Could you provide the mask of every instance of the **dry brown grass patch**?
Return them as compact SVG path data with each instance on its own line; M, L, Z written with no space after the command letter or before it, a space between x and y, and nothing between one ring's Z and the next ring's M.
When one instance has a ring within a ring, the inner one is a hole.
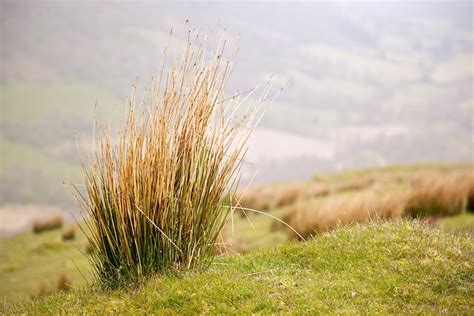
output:
M315 234L324 232L335 228L341 226L364 222L374 219L389 219L403 216L406 200L406 195L401 192L394 194L381 196L373 192L366 193L350 196L331 196L327 198L298 203L291 208L289 210L283 219L286 222L305 238ZM290 237L297 239L298 236L291 230L285 228Z
M430 216L449 216L461 213L466 207L468 199L469 185L469 179L465 173L455 173L453 174L434 174L415 177L412 183L412 189L408 201L406 209L407 214L415 217Z
M53 294L55 291L47 282L43 281L39 284L38 291L38 295L41 296L45 296Z
M259 187L255 188L251 188L245 191L245 193L237 193L235 200L241 207L245 208L254 209L262 211L268 210L274 204L275 198L275 194L273 189L269 187ZM239 212L242 217L246 217L244 212Z
M61 235L62 240L65 241L74 240L75 238L75 231L74 227L70 227L64 230L63 231Z
M376 181L375 177L369 176L360 179L350 180L337 185L333 188L333 193L337 193L349 191L359 191L367 188L373 185Z
M51 230L57 229L62 227L63 223L63 217L60 215L55 215L50 217L33 221L32 225L33 233L39 233Z
M279 192L277 198L276 205L277 207L281 207L289 205L294 203L303 196L304 190L303 186L299 184L292 184L290 185L285 187L279 190Z
M467 206L467 210L471 212L474 212L474 172L470 172L468 176L468 187Z
M57 290L60 291L68 291L72 289L72 282L67 273L63 272L62 272L59 277L57 283Z
M331 193L331 189L330 188L327 184L322 184L318 183L316 184L312 184L305 188L303 194L302 199L308 199L327 196Z

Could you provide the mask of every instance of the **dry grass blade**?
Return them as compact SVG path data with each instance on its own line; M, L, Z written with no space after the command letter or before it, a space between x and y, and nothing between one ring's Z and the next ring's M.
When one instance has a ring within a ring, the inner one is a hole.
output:
M110 128L96 127L96 146L91 163L83 163L85 182L85 192L78 187L74 187L76 197L85 213L92 249L91 258L95 271L104 284L112 285L139 281L154 273L174 269L187 269L206 262L212 257L214 245L230 211L222 206L224 193L234 192L250 133L262 115L262 105L267 94L268 88L256 103L244 102L246 96L238 95L228 99L224 95L224 88L232 68L230 61L223 61L224 45L220 45L213 55L207 57L205 47L188 41L180 63L174 64L168 69L163 68L159 79L153 82L141 102L137 104L134 90L131 98L125 126L120 127L117 138L111 136Z
M464 174L453 174L449 175L431 175L415 178L412 184L413 188L408 201L407 210L407 214L415 217L428 216L447 216L459 214L465 209L468 202L469 189L469 182L472 175Z

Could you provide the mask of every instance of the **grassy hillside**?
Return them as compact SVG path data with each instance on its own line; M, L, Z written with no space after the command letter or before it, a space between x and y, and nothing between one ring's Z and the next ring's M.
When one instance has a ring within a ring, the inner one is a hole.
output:
M71 241L62 241L60 229L37 234L28 232L8 238L0 238L0 245L2 250L0 254L0 296L7 302L14 302L38 295L40 287L45 287L52 291L56 289L59 277L64 273L76 288L86 282L82 274L89 279L89 264L85 253L86 239L79 229L75 229L76 238Z
M45 84L22 83L19 82L0 85L0 93L2 97L3 109L2 116L0 122L10 124L39 123L44 117L53 116L59 119L76 119L90 121L93 117L94 111L98 111L101 115L112 115L112 110L114 105L122 106L123 102L104 91L96 87L84 84L76 83ZM96 101L98 106L95 108Z
M92 86L75 83L49 84L31 83L14 83L0 84L0 95L2 107L2 115L0 115L0 149L2 153L0 164L0 203L37 203L63 205L70 205L72 199L62 183L68 179L75 181L81 180L75 139L75 135L79 136L83 148L87 149L86 136L91 132L94 115L111 120L118 117L119 109L125 103L107 92ZM114 111L114 105L119 106Z
M30 144L19 141L6 139L0 133L0 147L2 153L0 171L0 190L1 194L0 203L35 203L58 204L69 204L71 200L69 193L63 182L67 180L76 181L80 180L81 178L79 165L60 158L49 155L43 150Z
M8 140L0 135L0 145L2 149L2 167L0 170L0 177L4 176L7 171L11 169L25 168L26 169L39 170L53 179L60 182L65 180L64 179L69 172L69 177L80 178L80 169L78 165L67 162L57 158L51 157L46 154L40 149L30 145L18 142Z
M474 194L474 179L473 166L469 164L433 164L425 165L392 166L385 168L350 171L333 174L317 174L310 180L302 182L273 184L248 189L239 195L241 206L266 211L280 217L301 234L307 236L333 229L339 226L363 222L376 218L391 219L403 217L432 217L426 219L436 225L443 217L461 214L473 208ZM285 225L272 225L274 230L281 229L295 235Z
M0 254L0 297L5 298L7 302L18 302L38 294L40 286L46 283L54 289L59 276L64 272L69 276L74 287L81 287L86 282L76 266L84 273L89 270L87 259L81 252L85 246L84 236L76 229L77 239L71 242L61 242L61 230L38 234L27 232L7 238L0 239L3 250ZM306 191L312 194L325 191L320 188L329 187L327 195L311 198L309 203L314 200L336 199L366 194L363 192L381 188L387 192L410 186L410 175L443 170L447 172L469 170L469 165L434 165L430 166L404 166L320 175L305 183L293 184L283 183L253 188L246 191L252 196L257 196L258 200L252 201L257 209L268 212L272 215L282 219L295 203L306 203ZM237 210L224 229L222 237L228 248L222 252L229 254L250 252L264 248L268 249L288 239L287 231L275 228L276 221L269 216L247 213L248 218ZM439 217L429 225L433 228L439 228L447 232L459 234L474 234L474 213L464 212L458 215L449 217ZM395 184L385 185L384 178L396 178L400 180ZM365 179L369 176L378 180L366 187ZM333 209L331 213L337 213L339 209ZM90 280L90 276L86 274L86 278ZM293 199L296 191L297 198ZM350 188L353 190L340 190Z
M466 235L458 236L427 228L415 222L407 221L398 221L391 223L373 223L363 226L339 229L331 233L327 233L305 243L286 243L278 247L243 255L238 255L216 260L209 270L157 277L136 290L126 289L108 292L86 288L39 299L31 303L7 306L6 313L66 313L71 311L104 314L112 312L126 314L149 313L165 314L174 313L186 314L193 313L297 313L355 313L368 312L375 313L471 313L474 307L474 248L472 238Z
M442 218L438 223L442 230L453 233L460 234L469 234L474 235L474 213L465 213L457 216Z

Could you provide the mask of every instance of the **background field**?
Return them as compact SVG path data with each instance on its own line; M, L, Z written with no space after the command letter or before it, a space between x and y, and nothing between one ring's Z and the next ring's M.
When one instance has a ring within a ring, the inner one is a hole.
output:
M61 241L61 233L65 228L37 234L28 232L1 239L2 245L0 272L0 297L5 298L6 302L18 302L39 295L40 287L46 285L55 293L59 277L63 274L67 275L74 288L86 285L91 279L86 251L87 242L81 231L76 227L76 238L71 241ZM351 189L334 192L315 199L344 199L348 196L365 196L367 191L381 192L380 186L384 186L385 192L396 192L402 188L410 187L411 178L421 175L441 173L447 176L452 173L463 172L472 175L472 165L420 165L416 166L397 166L381 169L371 169L331 174L316 174L311 181L296 183L280 183L249 188L246 192L247 195L258 194L261 205L259 209L278 218L283 218L292 207L301 203L310 203L312 199L287 200L287 204L280 206L276 205L289 189L299 185L303 188L310 188L312 184L324 183L335 188L340 188L348 183L352 184ZM251 252L261 249L270 249L291 237L285 228L269 216L247 212L248 218L242 212L236 210L223 231L222 241L227 245L217 250L217 255L223 257ZM464 210L457 215L448 217L442 216L433 221L420 218L428 230L441 230L450 235L472 236L474 232L474 213ZM367 187L354 187L353 184L368 177L378 178L379 184L374 183ZM397 185L383 183L386 178L398 178ZM374 218L360 221L362 223L378 219ZM351 226L357 223L340 223ZM310 221L311 213L305 220ZM328 230L338 228L328 226ZM333 209L336 214L341 210ZM291 224L291 217L286 220ZM299 192L305 192L301 188Z
M268 111L252 138L242 182L244 186L253 179L252 184L306 179L316 171L335 171L413 162L472 162L472 125L473 115L472 2L438 3L365 4L321 3L291 5L283 3L273 5L184 3L180 4L126 3L59 3L2 1L1 5L0 142L0 213L4 206L15 207L21 214L26 202L30 207L60 207L66 212L76 212L63 180L82 181L77 173L78 159L75 142L77 135L86 151L90 146L93 117L97 111L104 120L115 122L122 116L132 84L136 83L141 92L159 68L163 49L170 43L177 49L185 38L188 29L197 28L212 35L227 37L229 50L239 45L235 71L228 87L229 94L250 89L273 76L275 88L285 88Z

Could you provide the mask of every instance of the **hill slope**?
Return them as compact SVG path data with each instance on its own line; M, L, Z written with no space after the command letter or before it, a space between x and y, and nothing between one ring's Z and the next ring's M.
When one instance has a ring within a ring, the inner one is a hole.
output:
M206 272L194 272L158 277L136 290L122 290L101 292L85 289L38 299L31 303L7 307L7 312L48 313L81 312L103 314L113 312L129 314L146 313L168 314L173 313L257 313L294 312L302 313L329 312L339 313L346 312L412 313L429 312L470 313L474 307L474 248L471 236L449 234L427 228L415 222L399 221L390 223L372 223L367 225L339 229L304 243L286 243L276 248L216 260Z

